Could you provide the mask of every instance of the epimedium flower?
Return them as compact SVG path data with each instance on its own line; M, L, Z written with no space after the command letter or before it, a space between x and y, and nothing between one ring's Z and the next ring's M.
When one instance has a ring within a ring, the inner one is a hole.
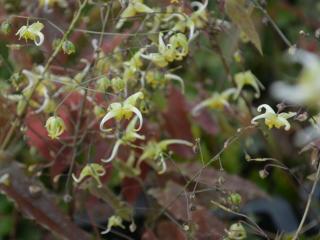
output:
M271 94L277 99L288 102L292 104L304 105L317 108L320 106L320 94L319 96L320 88L320 58L316 55L312 53L299 49L289 56L293 61L302 64L302 70L298 77L296 85L289 84L282 81L275 82L271 87Z
M121 13L120 18L116 26L117 29L121 28L127 19L135 16L139 13L153 13L154 11L154 10L143 3L143 0L129 0L129 3L125 10Z
M136 115L130 122L127 127L121 138L117 140L114 146L111 154L109 158L107 159L103 159L100 161L107 163L113 160L116 156L121 145L129 145L133 142L137 140L137 139L144 140L145 138L144 136L137 133L135 128L138 118Z
M77 183L78 183L82 182L85 178L90 177L94 179L98 183L98 187L102 187L102 182L101 184L100 177L104 175L105 175L106 172L103 166L99 164L95 163L89 163L82 169L78 178L73 174L72 175L73 180Z
M208 14L206 10L206 9L208 5L208 0L205 0L204 3L203 3L196 1L192 2L191 5L192 8L196 8L196 11L193 12L190 17L192 21L197 28L203 28L208 20Z
M110 217L109 216L107 228L105 231L101 232L101 234L106 234L110 232L113 226L114 227L118 227L125 228L124 224L123 226L123 221L121 217L116 215L114 215Z
M200 110L206 107L213 109L220 110L224 108L229 106L229 99L232 95L236 93L237 90L235 88L231 88L226 90L221 93L218 92L214 92L213 95L209 98L204 100L194 107L192 111L192 115L197 115Z
M27 41L28 40L32 40L38 46L42 45L42 44L44 40L44 36L42 32L41 31L44 27L44 25L40 22L38 21L30 25L25 25L20 28L17 32L16 35L19 35L19 39L23 38Z
M233 240L239 240L246 239L247 237L247 233L245 229L241 223L234 223L236 224L232 224L227 232L228 238L228 239Z
M188 40L185 35L181 33L177 33L171 36L168 44L166 44L163 38L163 33L159 33L158 44L158 53L151 53L147 55L143 54L140 56L151 61L156 65L159 67L166 67L169 63L174 61L177 60L182 60L188 54L189 50L189 44Z
M58 139L58 138L64 131L66 127L65 126L63 119L57 116L52 116L48 118L45 125L46 129L47 129L48 135L51 139Z
M176 81L181 85L182 92L184 92L184 82L182 78L176 74L166 73L165 74L159 71L155 70L151 70L146 72L145 76L147 84L149 84L152 88L156 89L155 88L164 86L169 80Z
M278 128L285 127L283 128L287 131L289 130L291 126L288 120L286 120L292 117L293 117L297 114L296 112L280 113L276 113L270 106L266 104L261 104L257 109L258 112L261 112L264 108L265 112L265 113L259 115L253 118L251 121L252 124L257 124L256 120L263 119L265 120L265 124L267 125L269 129L274 128L272 127Z
M255 91L255 97L258 98L260 97L260 89L264 89L264 87L256 77L250 70L247 71L236 73L234 77L236 85L237 85L237 91L234 97L237 98L238 98L244 86L248 85L252 87Z
M158 170L158 174L163 174L166 170L167 169L165 161L165 152L166 152L169 145L177 144L184 145L191 147L194 145L192 143L185 140L177 139L166 139L168 140L163 140L159 142L151 141L149 141L147 145L144 148L144 150L141 156L138 161L138 166L140 165L142 161L147 161L154 169Z
M122 120L124 118L129 120L134 113L138 118L139 120L139 127L134 131L138 131L142 128L143 120L142 115L140 111L136 106L138 100L143 98L144 96L142 92L138 92L128 97L127 99L122 102L116 102L109 105L107 114L104 116L100 123L100 130L103 132L108 132L112 130L104 128L104 124L110 120L110 119L114 118L118 121Z

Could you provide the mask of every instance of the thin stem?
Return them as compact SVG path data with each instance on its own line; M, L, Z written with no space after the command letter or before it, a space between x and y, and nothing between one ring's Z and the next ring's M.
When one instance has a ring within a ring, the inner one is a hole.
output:
M29 106L29 103L35 92L37 88L44 78L45 74L47 71L50 65L57 55L61 49L64 41L67 39L73 30L83 11L88 2L88 0L84 0L84 2L80 5L79 9L72 20L71 24L70 24L68 29L64 35L63 36L61 41L48 60L44 68L44 70L39 80L36 84L32 89L31 93L27 100L27 104L25 106L22 110L21 113L11 126L6 137L1 145L0 150L5 150L7 147L14 134L16 129L20 126Z
M302 219L301 220L298 228L295 233L293 238L291 239L294 240L298 239L300 233L302 229L309 211L310 209L311 204L314 193L318 182L320 177L320 161L319 161L316 174L315 179L313 183L312 188L308 196L307 202Z

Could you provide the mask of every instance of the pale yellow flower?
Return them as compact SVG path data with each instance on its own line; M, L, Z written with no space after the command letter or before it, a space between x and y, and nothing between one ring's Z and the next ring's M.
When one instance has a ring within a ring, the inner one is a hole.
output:
M53 116L49 118L48 119L45 126L47 130L48 134L49 137L53 139L58 139L59 136L63 133L65 129L65 125L63 119L57 116Z
M206 99L205 100L201 102L193 108L192 113L193 115L197 115L199 111L206 107L213 109L220 110L224 108L229 106L229 99L232 95L236 93L237 90L234 88L230 88L221 93L215 92L213 94L210 98Z
M26 40L32 40L38 46L39 46L43 43L44 39L44 36L42 32L41 31L44 27L44 25L40 22L39 21L30 25L24 26L23 26L17 31L16 35L19 35L19 39L23 38Z
M138 117L139 121L139 127L134 130L138 131L142 128L143 120L142 115L140 111L136 106L138 100L143 98L143 94L142 92L138 92L130 96L125 100L122 102L116 102L109 105L107 114L104 116L100 123L100 130L104 132L108 132L112 130L110 129L105 129L103 125L111 119L114 118L118 121L122 120L123 118L128 119L130 119L134 113Z
M291 126L288 120L286 120L290 118L296 116L297 112L280 113L276 113L270 106L266 104L262 104L257 108L258 112L260 112L264 109L265 109L265 113L259 115L253 118L251 121L252 124L257 124L256 120L263 119L265 120L265 124L267 125L269 129L274 128L272 127L278 128L285 127L283 128L287 131L289 130Z
M98 188L99 187L103 186L100 180L100 177L106 174L104 167L102 165L95 163L89 163L83 168L78 178L73 174L72 175L73 180L77 183L79 183L88 177L93 177L91 178L95 179L98 184Z

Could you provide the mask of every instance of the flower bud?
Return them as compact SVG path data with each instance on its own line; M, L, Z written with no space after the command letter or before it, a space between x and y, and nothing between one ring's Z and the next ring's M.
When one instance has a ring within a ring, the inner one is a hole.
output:
M48 136L52 139L58 139L59 136L63 133L65 129L65 125L63 119L59 117L55 116L51 116L46 122L46 124L45 126L48 132Z
M65 54L66 53L68 55L70 55L74 53L75 53L76 49L75 50L75 46L72 42L68 40L67 40L63 42L62 47L62 48Z
M230 204L235 205L237 206L241 204L242 198L240 194L236 193L231 193L228 197L228 201Z
M113 89L116 93L120 92L124 90L126 86L126 82L122 79L120 77L116 77L111 80L111 84Z
M103 92L104 92L108 89L107 88L111 86L111 82L109 78L105 77L101 77L101 78L97 80L96 90Z
M8 35L11 31L12 27L10 23L11 22L5 21L4 20L1 24L1 31L4 35Z
M241 223L234 223L236 224L232 224L227 232L229 240L238 240L245 239L247 236L246 230L245 229Z

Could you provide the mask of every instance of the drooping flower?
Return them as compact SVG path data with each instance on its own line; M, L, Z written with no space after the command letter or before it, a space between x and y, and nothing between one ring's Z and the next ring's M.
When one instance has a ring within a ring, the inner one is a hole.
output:
M179 139L166 139L168 140L163 140L159 142L151 141L146 145L142 154L138 162L138 166L140 165L142 161L147 161L153 168L157 170L159 174L163 174L166 170L167 169L165 161L165 157L164 155L169 145L177 144L184 145L191 147L193 146L193 144L187 141Z
M101 187L102 185L100 178L102 176L106 173L104 168L102 165L95 163L89 163L82 169L80 174L78 178L73 174L72 175L73 180L77 183L78 183L82 182L85 178L90 177L94 179L98 183L98 187Z
M100 123L100 130L104 132L108 132L112 130L104 128L104 124L110 120L110 119L114 118L118 121L122 120L123 118L128 119L130 119L134 113L139 119L139 127L134 131L138 131L142 128L143 120L142 115L140 111L136 106L138 100L143 98L143 96L144 96L142 92L138 92L130 96L125 100L122 102L116 102L109 105L107 114L104 116Z
M143 140L146 138L144 136L137 133L135 127L138 118L136 115L130 122L127 127L121 138L117 140L114 146L111 154L109 158L108 159L104 159L100 160L107 163L113 160L116 156L121 145L129 145L138 139Z
M269 129L274 128L272 127L278 128L285 127L283 128L287 131L289 130L291 126L288 120L286 120L292 117L293 117L297 114L296 112L280 113L276 113L270 106L266 104L261 104L257 109L258 112L260 112L264 109L265 109L265 113L259 115L253 118L251 121L252 124L257 124L256 120L263 119L265 120L265 124L267 125Z
M176 81L181 85L182 92L184 92L185 86L184 88L184 83L183 79L179 76L175 74L167 73L163 74L162 72L154 70L151 70L146 72L145 76L147 84L152 85L150 86L154 88L163 87L169 80Z
M143 0L129 0L129 3L125 10L121 13L120 18L116 26L117 29L121 28L123 25L127 20L127 18L130 18L135 16L139 13L153 13L154 11L154 10L143 3Z
M102 234L106 234L110 232L113 226L114 227L118 227L125 228L124 224L123 226L123 221L121 217L116 215L112 215L114 216L109 217L108 221L108 225L106 230L100 233Z
M38 46L42 45L42 44L44 40L44 36L42 32L41 31L44 27L44 25L40 22L38 21L30 25L25 26L27 25L21 27L17 32L16 35L19 35L19 39L23 38L27 41L28 40L32 40Z
M168 45L167 43L166 45L163 39L163 33L159 33L158 44L158 53L151 53L147 55L141 53L141 57L150 60L156 65L159 67L166 67L169 63L174 61L177 60L182 60L188 54L189 50L189 43L185 35L181 33L177 33L170 37Z
M255 89L255 97L258 98L260 97L260 88L263 89L264 89L264 87L256 77L249 69L248 71L236 73L234 77L236 85L237 85L237 93L235 94L235 98L238 98L244 86L248 85Z
M227 232L228 238L228 239L233 240L242 240L247 238L247 233L245 229L241 223L234 223L236 224L232 224Z
M57 116L51 116L51 117L47 119L45 126L47 130L48 134L48 136L52 139L58 139L59 136L63 133L65 129L65 125L63 119Z
M197 115L200 110L206 107L213 109L221 110L222 109L225 107L229 106L229 102L228 101L231 96L231 95L235 94L237 90L233 88L230 88L221 93L215 92L213 94L210 98L204 100L194 107L192 111L192 115Z

